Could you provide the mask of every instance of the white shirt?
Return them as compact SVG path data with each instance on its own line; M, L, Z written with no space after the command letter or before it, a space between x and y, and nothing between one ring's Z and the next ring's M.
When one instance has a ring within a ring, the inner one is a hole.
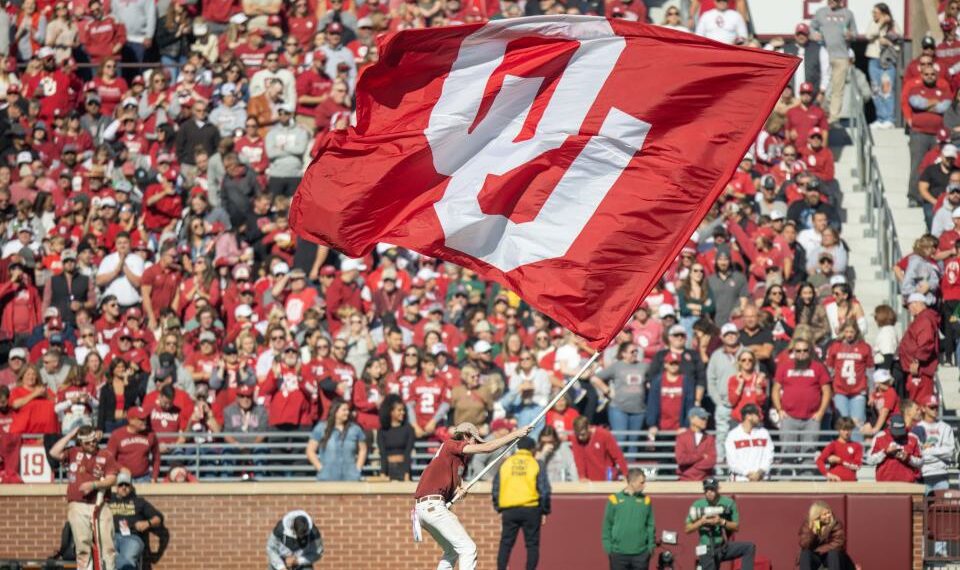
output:
M746 24L742 17L736 10L730 9L723 11L716 9L711 9L701 15L696 27L696 34L719 42L732 45L739 39L746 39L748 34Z
M953 214L955 207L949 204L949 202L945 202L943 206L935 213L932 220L930 233L934 236L938 238L946 231L954 229Z
M141 299L138 288L134 287L125 274L122 273L103 290L101 297L115 295L119 304L124 307L140 303ZM115 252L106 256L101 263L96 276L112 274L119 266L119 254ZM125 259L125 267L135 275L142 276L144 269L144 260L138 255L130 252Z
M509 377L508 387L510 391L515 391L521 383L529 381L533 384L534 390L532 399L537 405L544 406L549 402L552 389L552 385L546 371L539 368L534 368L529 375L524 373L518 366L514 374Z
M733 481L748 481L747 474L758 470L763 471L765 475L769 473L773 462L773 443L768 431L762 427L754 427L750 433L746 433L741 423L729 432L725 441L726 460Z
M809 254L819 248L822 243L822 238L821 233L812 228L808 228L799 232L797 236L797 241L804 249Z

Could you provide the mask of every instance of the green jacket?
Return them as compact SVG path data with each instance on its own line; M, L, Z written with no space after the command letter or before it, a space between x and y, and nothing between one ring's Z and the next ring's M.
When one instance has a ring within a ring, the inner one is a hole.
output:
M616 494L610 495L605 510L602 538L605 553L616 554L634 555L652 552L655 546L655 526L653 510L649 496L642 495L631 495L622 491Z

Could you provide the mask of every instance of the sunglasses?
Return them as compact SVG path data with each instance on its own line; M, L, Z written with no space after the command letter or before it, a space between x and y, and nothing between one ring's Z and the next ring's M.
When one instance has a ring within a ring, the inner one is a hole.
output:
M811 351L808 349L802 349L796 348L792 351L795 353L808 353Z

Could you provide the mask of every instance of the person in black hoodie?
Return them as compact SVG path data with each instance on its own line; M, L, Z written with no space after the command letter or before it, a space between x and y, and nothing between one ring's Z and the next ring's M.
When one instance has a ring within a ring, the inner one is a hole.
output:
M148 541L146 534L152 529L160 528L163 523L163 516L152 504L137 495L130 474L122 470L117 477L117 485L109 500L110 509L113 514L115 530L116 564L117 570L136 570L140 568L140 561Z
M323 551L322 538L319 530L315 527L309 514L302 510L293 510L284 515L282 519L277 523L268 539L267 550L269 568L273 570L301 570L312 569L315 563L322 557Z

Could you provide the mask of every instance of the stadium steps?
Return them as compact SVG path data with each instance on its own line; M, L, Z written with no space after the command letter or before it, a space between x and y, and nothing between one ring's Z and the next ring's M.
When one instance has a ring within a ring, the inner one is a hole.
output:
M891 210L898 237L901 250L905 255L911 251L914 240L924 234L926 230L921 209L908 207L907 192L910 166L909 159L908 137L903 130L897 129L873 130L874 152L886 190L886 198ZM937 373L943 390L944 408L954 415L960 407L960 374L956 367L941 367Z

